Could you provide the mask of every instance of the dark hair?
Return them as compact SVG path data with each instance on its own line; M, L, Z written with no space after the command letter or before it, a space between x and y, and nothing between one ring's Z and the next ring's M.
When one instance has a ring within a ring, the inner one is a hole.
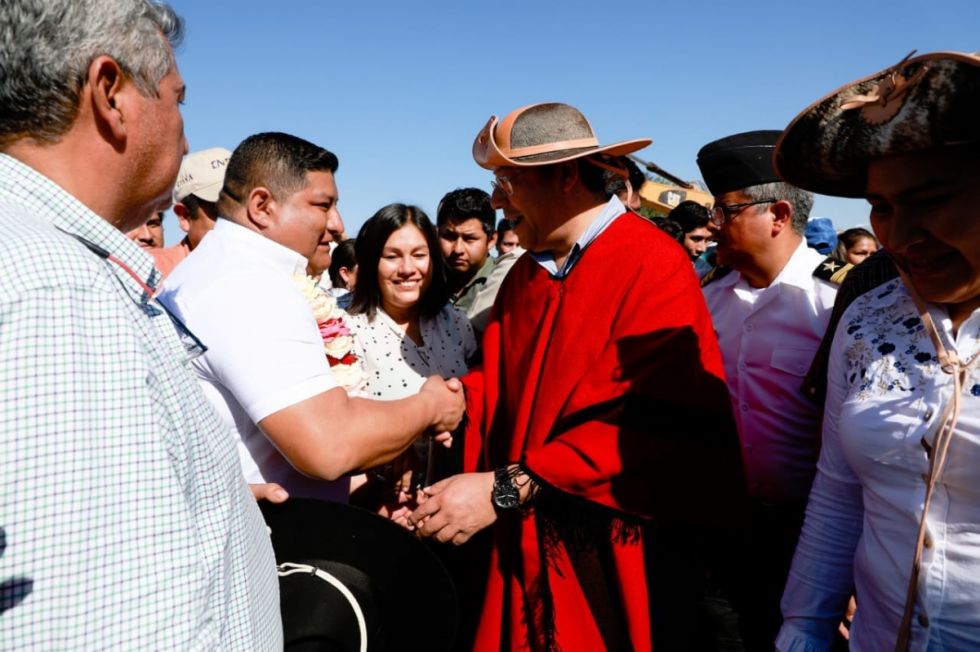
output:
M254 134L242 141L231 155L226 168L224 183L218 202L219 212L225 216L234 212L234 205L243 202L255 187L267 187L275 197L282 200L306 185L306 173L313 171L335 173L339 165L337 157L329 151L306 140L280 132Z
M669 236L679 243L683 243L684 239L684 232L678 223L667 218L657 216L659 217L650 218L652 222Z
M577 160L579 171L579 178L583 185L593 194L608 199L612 194L608 192L607 175L610 174L607 170L589 161L588 158L594 158L607 165L616 165L616 160L606 157L599 155L592 157L584 157Z
M331 253L331 261L328 272L332 287L337 288L341 288L347 286L340 274L340 268L346 268L351 270L357 265L355 250L355 239L348 239L338 244Z
M695 201L687 200L680 203L668 213L667 218L680 226L684 234L689 233L695 229L707 227L709 221L710 213L708 209Z
M488 238L494 234L495 211L491 203L490 194L480 189L472 188L458 188L446 194L440 201L437 211L437 225L440 229L449 222L460 223L473 218L479 219L482 227Z
M378 269L382 251L391 234L408 224L412 224L421 231L429 247L432 274L430 284L420 302L420 314L430 318L438 314L447 303L449 295L445 267L442 257L436 229L425 213L417 206L395 203L383 207L364 223L357 236L355 246L356 261L359 268L358 279L353 292L353 298L348 312L352 314L366 314L372 321L382 303L378 277Z
M186 196L177 203L183 204L186 208L188 212L187 219L192 220L197 219L198 215L197 214L198 210L206 206L216 207L217 203L208 201L200 198L193 194L191 194Z
M640 189L646 180L646 176L637 165L629 158L624 156L616 158L614 164L625 168L627 172L630 185L632 189L633 193L639 193ZM610 196L619 194L626 191L626 178L609 170L605 170L604 175L606 183L606 191Z
M843 262L847 262L847 253L849 249L855 245L861 240L866 238L872 240L878 246L879 243L873 233L864 228L857 227L846 230L837 235L838 242L834 253L834 257Z
M515 221L506 218L502 218L498 223L496 228L496 232L498 237L502 236L502 234L508 231L512 231L515 229L516 223Z

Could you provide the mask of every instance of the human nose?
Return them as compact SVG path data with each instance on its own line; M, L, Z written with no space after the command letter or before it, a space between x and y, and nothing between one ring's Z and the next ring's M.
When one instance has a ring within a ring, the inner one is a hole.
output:
M507 195L499 185L494 185L491 195L491 206L496 210L500 210L509 205L509 200Z
M335 208L330 211L328 216L327 229L335 241L339 241L338 235L345 233L345 226L340 212Z

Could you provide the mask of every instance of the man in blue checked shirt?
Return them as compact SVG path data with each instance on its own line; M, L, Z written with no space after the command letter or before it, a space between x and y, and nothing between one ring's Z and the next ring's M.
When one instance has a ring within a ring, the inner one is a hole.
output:
M199 341L153 300L160 278L150 256L123 235L152 211L166 206L186 144L179 107L185 89L171 49L180 39L183 23L168 6L145 0L5 0L0 9L0 260L0 477L5 482L0 505L0 649L184 649L271 650L283 647L274 559L263 521L241 473L233 440L221 425L188 368L188 360L203 351ZM68 273L52 273L52 260Z

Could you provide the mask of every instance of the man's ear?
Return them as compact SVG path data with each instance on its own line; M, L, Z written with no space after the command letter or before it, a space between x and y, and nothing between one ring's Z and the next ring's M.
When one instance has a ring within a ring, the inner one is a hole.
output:
M559 176L560 189L563 193L567 193L575 186L579 179L579 164L577 159L560 164L557 172Z
M780 200L770 204L769 211L773 217L773 224L772 231L773 237L786 228L792 229L793 207L787 200Z
M99 131L107 140L111 140L117 149L121 149L127 137L127 120L131 119L132 99L130 95L138 90L127 80L119 64L109 56L98 56L89 65L83 91L89 97L94 120Z
M180 228L184 233L188 233L190 228L190 213L187 207L183 204L178 202L173 205L172 209L178 220L178 224Z
M274 197L269 189L265 187L259 186L251 190L248 195L245 202L247 217L259 230L264 230L269 228L275 226L278 212L278 206Z

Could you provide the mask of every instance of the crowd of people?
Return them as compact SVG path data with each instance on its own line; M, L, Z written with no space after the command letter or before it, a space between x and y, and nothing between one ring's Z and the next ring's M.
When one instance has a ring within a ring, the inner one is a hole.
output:
M450 605L432 647L479 650L970 650L980 646L980 488L972 464L980 455L980 227L969 201L980 178L980 56L949 51L910 58L823 96L784 128L731 134L705 144L695 156L713 203L682 202L664 217L642 216L645 176L627 156L651 144L644 138L603 145L581 110L558 102L532 104L488 120L471 143L474 162L494 175L491 187L450 189L431 218L414 203L389 203L349 235L337 207L340 157L321 146L283 132L257 133L230 150L213 147L188 153L179 106L185 91L173 50L182 37L183 21L165 4L143 0L12 0L0 9L0 244L6 264L0 285L0 473L6 481L0 508L0 649L394 649L405 615L425 609L425 589ZM836 231L811 216L813 193L868 199L872 229ZM427 554L411 584L362 556ZM171 204L185 238L164 247L162 213ZM296 568L336 601L294 594ZM287 557L286 535L303 541L301 558ZM51 274L51 259L71 273Z

